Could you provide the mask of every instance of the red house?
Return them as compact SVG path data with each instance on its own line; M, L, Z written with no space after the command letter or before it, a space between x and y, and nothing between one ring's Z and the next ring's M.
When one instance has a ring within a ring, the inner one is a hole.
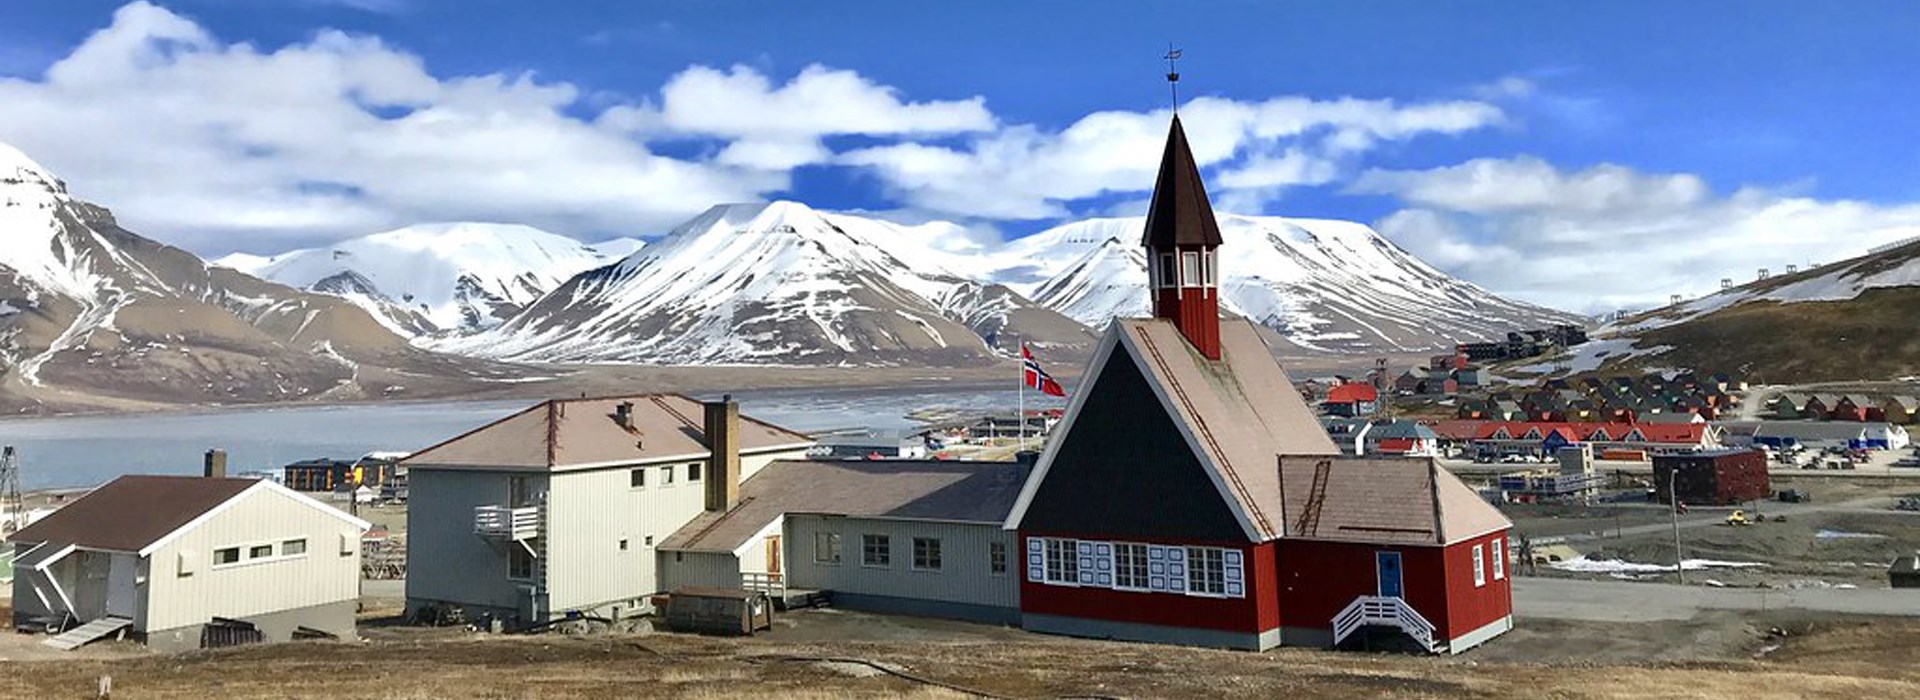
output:
M1149 210L1144 244L1157 269L1151 280L1156 318L1119 320L1108 327L1075 397L1015 504L1005 527L1017 531L1023 558L1020 587L1021 625L1029 630L1077 636L1261 650L1285 643L1333 647L1397 640L1424 651L1462 651L1512 627L1505 542L1511 523L1431 459L1342 459L1253 326L1241 318L1222 322L1217 313L1214 264L1219 232L1176 117Z

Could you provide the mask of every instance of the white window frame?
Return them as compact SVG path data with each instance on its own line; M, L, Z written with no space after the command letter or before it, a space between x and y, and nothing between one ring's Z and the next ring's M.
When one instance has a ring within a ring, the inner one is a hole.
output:
M862 534L862 551L861 566L869 568L891 568L891 536L884 534ZM881 560L876 564L870 555L875 551L879 552ZM871 541L876 539L881 544L877 551L870 546Z
M1204 286L1211 288L1218 286L1217 260L1215 251L1211 250L1206 250L1203 254L1203 258L1202 262L1203 266Z
M1056 585L1079 586L1080 582L1078 560L1078 541L1072 539L1056 538L1042 538L1044 553L1044 583Z
M1226 549L1211 547L1186 547L1187 595L1206 597L1227 597ZM1209 575L1215 571L1214 562L1218 562L1217 577Z
M283 558L295 558L305 556L309 549L306 537L300 538L291 538L283 540L279 543L278 555ZM290 553L287 551L289 546L298 543L300 552Z
M1474 545L1472 548L1474 583L1475 588L1484 586L1487 582L1485 564L1484 549L1484 545Z
M1505 555L1503 543L1503 538L1496 538L1491 543L1491 551L1493 566L1493 580L1503 580L1505 577Z
M838 532L816 532L814 540L814 563L831 566L839 566L843 560L843 553L841 537Z
M1148 545L1139 543L1117 542L1113 544L1114 572L1113 587L1118 590L1145 591L1150 590L1150 582L1149 549Z
M675 465L666 465L659 468L662 477L661 484L662 488L671 487L674 485L675 478L674 474L675 470Z
M943 559L942 544L940 538L932 537L912 537L912 556L910 562L910 569L916 571L938 572L943 569Z
M1178 266L1174 253L1170 252L1160 253L1160 288L1173 288L1178 287Z
M305 545L307 537L288 537L269 540L256 540L212 549L210 570L219 570L271 563L305 558L310 548ZM303 551L296 554L285 554L282 548L285 544L297 541L303 543ZM236 561L222 563L217 560L221 551L236 551ZM268 548L268 553L264 555L255 555L254 550L262 547Z
M1198 287L1202 285L1200 253L1196 251L1182 251L1180 257L1180 287Z

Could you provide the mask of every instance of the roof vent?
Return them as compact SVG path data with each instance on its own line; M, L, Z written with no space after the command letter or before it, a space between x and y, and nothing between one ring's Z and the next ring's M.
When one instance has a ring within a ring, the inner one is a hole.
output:
M614 416L615 422L624 429L630 430L634 430L634 403L630 401L624 401L616 405Z

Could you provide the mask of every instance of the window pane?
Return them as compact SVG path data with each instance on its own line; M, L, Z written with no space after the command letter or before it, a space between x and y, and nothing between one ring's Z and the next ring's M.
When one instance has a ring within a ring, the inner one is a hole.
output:
M1078 544L1077 540L1055 539L1044 539L1045 576L1046 582L1077 584L1079 579L1078 556Z
M687 479L689 482L702 480L702 465L698 463L689 463L687 466Z
M661 477L661 483L665 485L674 483L674 468L671 466L660 467Z
M941 553L941 541L936 538L914 538L913 542L914 552L913 566L917 569L937 570L942 568Z
M630 473L630 485L634 488L644 487L646 484L646 469L633 469Z
M1199 256L1198 252L1182 252L1182 271L1181 286L1200 286Z
M1149 572L1147 548L1144 544L1115 543L1114 548L1114 566L1115 574L1114 583L1117 588L1147 589L1149 584L1148 576Z
M836 533L816 533L815 544L815 562L829 564L838 564L841 560L840 536Z
M1173 253L1161 254L1160 261L1160 285L1164 287L1171 287L1177 285L1177 279Z
M289 540L282 543L282 555L297 555L306 553L306 540L302 539Z
M250 548L249 554L249 558L264 558L273 556L273 545L258 545Z
M1188 559L1186 567L1188 592L1193 593L1216 595L1226 594L1224 550L1216 548L1191 547L1186 550Z
M863 535L863 564L870 566L890 566L890 541L888 537L883 535Z
M996 574L1004 574L1007 570L1007 554L1005 542L990 542L989 547L990 572Z
M1218 282L1217 259L1214 251L1206 251L1205 256L1205 281L1208 286L1217 286Z
M516 544L509 551L509 578L516 579L531 579L533 575L533 559L523 546Z
M238 562L240 558L240 550L237 548L216 549L214 560L215 564L225 564Z

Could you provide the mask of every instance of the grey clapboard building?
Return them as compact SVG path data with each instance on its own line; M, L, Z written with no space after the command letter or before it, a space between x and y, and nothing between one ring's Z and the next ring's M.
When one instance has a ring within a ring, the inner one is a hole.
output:
M660 554L664 581L669 589L685 586L829 591L836 607L1010 624L1018 621L1018 581L1008 567L1014 535L1000 528L1023 484L1027 467L1016 463L930 460L775 461L743 484L739 506L724 511L704 513L667 539Z
M704 403L674 393L548 401L416 453L403 461L410 479L407 609L416 620L456 613L468 621L491 617L511 626L555 619L573 611L610 616L650 609L650 595L663 591L656 558L657 542L708 510L723 511L736 501L740 482L776 459L802 457L813 442L807 436L742 416L731 400Z

